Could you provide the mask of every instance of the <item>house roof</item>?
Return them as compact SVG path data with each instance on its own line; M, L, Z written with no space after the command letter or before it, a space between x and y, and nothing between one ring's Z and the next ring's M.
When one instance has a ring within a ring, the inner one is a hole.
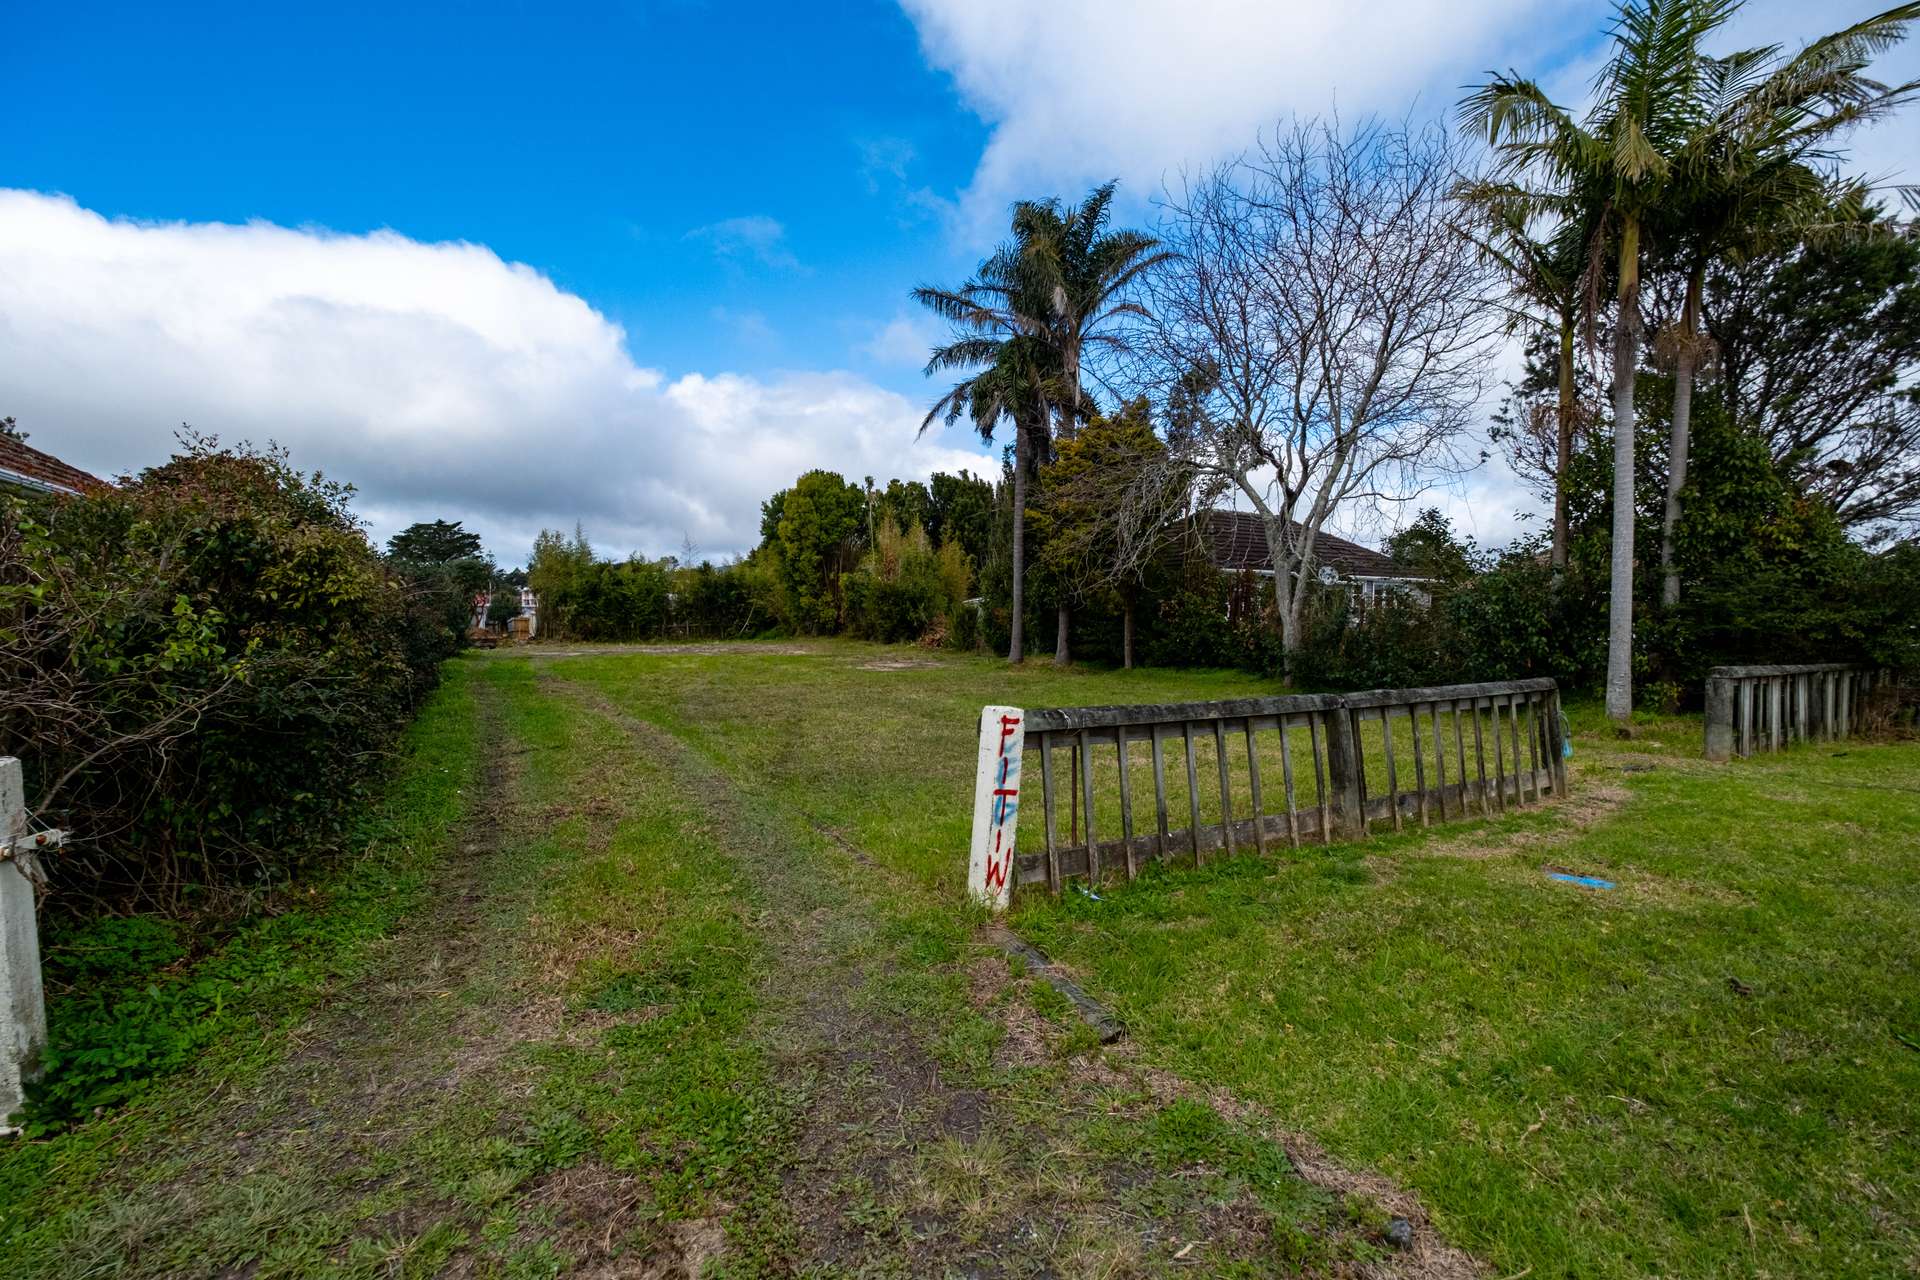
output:
M96 493L111 487L106 482L12 436L0 433L0 483L68 494Z
M1272 565L1262 519L1253 513L1215 510L1202 513L1204 531L1216 566L1227 571L1272 572ZM1422 580L1427 576L1394 562L1391 557L1322 531L1314 540L1315 565L1330 567L1341 576L1351 578L1386 578ZM1296 537L1301 526L1294 524Z

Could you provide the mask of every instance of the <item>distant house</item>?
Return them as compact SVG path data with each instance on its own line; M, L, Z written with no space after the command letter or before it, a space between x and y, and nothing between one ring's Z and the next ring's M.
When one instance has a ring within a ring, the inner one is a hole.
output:
M31 492L78 495L101 492L111 487L106 482L43 451L30 446L15 436L0 433L0 487Z
M1317 577L1325 583L1349 583L1362 601L1372 601L1387 591L1411 591L1424 601L1428 593L1422 588L1433 579L1399 564L1389 556L1323 532L1316 537L1313 552ZM1273 567L1262 519L1253 513L1214 510L1201 513L1201 531L1216 567L1227 573L1251 572L1257 576L1272 577Z

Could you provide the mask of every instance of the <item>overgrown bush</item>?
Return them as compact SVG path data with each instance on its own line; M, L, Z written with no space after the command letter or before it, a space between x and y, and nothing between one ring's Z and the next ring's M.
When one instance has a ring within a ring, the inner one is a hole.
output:
M85 497L0 504L0 752L22 756L35 807L82 836L48 863L55 906L89 900L179 908L208 893L268 888L338 836L395 735L460 640L445 624L444 598L431 589L416 590L372 549L348 508L349 487L293 471L283 455L188 436L181 454L114 489Z
M903 531L889 516L878 525L874 545L856 569L842 576L849 628L858 635L888 643L918 639L938 620L951 617L966 596L972 576L969 563L957 544L949 542L935 552L922 528L916 523Z

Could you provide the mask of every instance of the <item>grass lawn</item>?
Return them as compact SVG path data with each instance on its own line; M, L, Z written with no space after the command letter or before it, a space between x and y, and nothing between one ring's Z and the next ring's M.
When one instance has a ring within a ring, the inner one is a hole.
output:
M1920 747L1838 744L1717 768L1703 763L1697 720L1647 720L1633 742L1615 742L1592 712L1576 714L1572 800L1562 807L1351 845L1170 870L1093 899L1024 897L1015 926L1084 974L1154 1060L1196 1081L1225 1086L1354 1163L1380 1169L1420 1192L1449 1236L1502 1271L1543 1275L1904 1274L1920 1263L1920 974ZM873 648L828 645L813 655L570 658L564 673L672 726L752 785L770 789L930 892L957 897L966 848L974 718L985 701L1037 706L1216 698L1266 691L1258 680L1230 673L1065 672L949 658L896 670ZM1603 876L1620 887L1598 892L1547 879L1545 866Z
M1650 719L1625 743L1578 707L1570 800L1485 821L1154 870L1132 885L1017 900L1011 925L1069 967L1128 1024L1122 1044L1102 1049L1052 990L992 948L963 890L979 706L1196 701L1274 691L1241 673L1066 671L838 642L642 650L532 649L462 658L418 725L358 860L264 934L270 966L240 979L196 1041L196 1063L102 1117L0 1152L0 1256L18 1276L676 1274L1327 1275L1397 1258L1412 1275L1460 1274L1426 1225L1411 1256L1386 1251L1382 1205L1410 1189L1444 1237L1501 1276L1911 1275L1920 1271L1919 747L1837 744L1717 768L1702 762L1698 721ZM1303 1134L1366 1182L1295 1177L1313 1158ZM1604 876L1611 892L1549 880L1547 868Z

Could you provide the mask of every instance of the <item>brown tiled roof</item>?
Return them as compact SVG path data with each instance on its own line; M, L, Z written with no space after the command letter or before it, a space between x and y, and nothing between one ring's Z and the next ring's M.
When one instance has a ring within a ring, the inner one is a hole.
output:
M1202 513L1203 526L1216 566L1233 573L1244 569L1271 572L1272 564L1261 518L1253 513L1215 510ZM1330 566L1343 577L1422 579L1424 575L1394 562L1389 556L1323 532L1315 538L1314 551L1316 566Z
M0 484L24 485L31 488L52 490L71 494L94 493L110 487L106 482L12 436L0 433Z

